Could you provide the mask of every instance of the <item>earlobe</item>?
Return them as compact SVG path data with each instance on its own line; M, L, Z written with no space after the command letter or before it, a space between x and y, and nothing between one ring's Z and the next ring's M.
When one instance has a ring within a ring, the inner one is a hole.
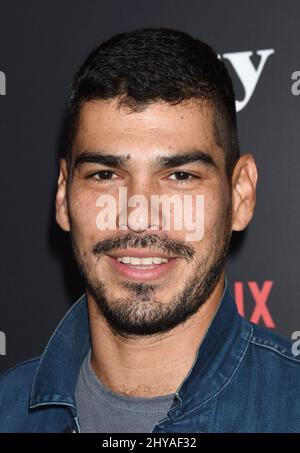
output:
M246 154L241 156L235 167L232 178L232 230L236 231L240 231L246 228L252 217L256 200L256 188L258 175L256 165L253 156L249 154Z
M65 231L70 231L70 226L68 209L67 196L67 188L68 172L65 158L60 160L60 171L58 179L58 186L56 196L56 220L60 227Z

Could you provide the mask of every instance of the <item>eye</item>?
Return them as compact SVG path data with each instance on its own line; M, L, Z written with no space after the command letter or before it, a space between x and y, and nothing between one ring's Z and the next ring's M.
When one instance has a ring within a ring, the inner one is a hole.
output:
M100 170L102 171L95 172L88 177L91 178L101 182L102 181L109 181L116 178L117 177L113 171L109 170Z
M192 180L197 179L197 177L187 172L175 172L169 176L170 179L175 181L177 183L191 182Z

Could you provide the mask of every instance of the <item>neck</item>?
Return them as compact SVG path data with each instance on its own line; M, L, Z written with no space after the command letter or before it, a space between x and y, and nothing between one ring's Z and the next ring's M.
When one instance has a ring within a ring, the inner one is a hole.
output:
M87 292L89 314L92 344L91 365L95 373L101 381L105 385L111 390L128 396L145 397L160 396L175 393L193 365L198 349L216 311L224 290L224 273L220 279L213 292L207 300L193 316L183 323L166 333L149 336L125 338L114 333L105 319L99 312L91 295Z

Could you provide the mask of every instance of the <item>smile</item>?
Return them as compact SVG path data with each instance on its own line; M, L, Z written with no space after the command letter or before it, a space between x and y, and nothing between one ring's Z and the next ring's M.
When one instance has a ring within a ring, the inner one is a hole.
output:
M134 256L130 255L116 256L108 256L111 265L118 273L127 278L142 281L151 280L159 278L165 275L174 265L177 261L177 257L151 256L145 256L145 251L143 256L139 253L135 253Z
M125 257L117 257L117 260L122 263L130 265L130 267L141 269L146 268L151 268L153 264L156 265L160 265L163 263L167 263L169 260L165 258L157 257L148 257L142 258L127 256L123 256Z

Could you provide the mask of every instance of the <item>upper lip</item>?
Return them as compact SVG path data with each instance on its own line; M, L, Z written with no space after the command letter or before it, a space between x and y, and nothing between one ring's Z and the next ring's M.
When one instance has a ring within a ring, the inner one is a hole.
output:
M163 253L157 252L151 250L139 249L126 249L118 251L111 253L106 254L114 258L127 257L136 257L141 258L158 257L168 259L177 258L177 256L171 256Z

